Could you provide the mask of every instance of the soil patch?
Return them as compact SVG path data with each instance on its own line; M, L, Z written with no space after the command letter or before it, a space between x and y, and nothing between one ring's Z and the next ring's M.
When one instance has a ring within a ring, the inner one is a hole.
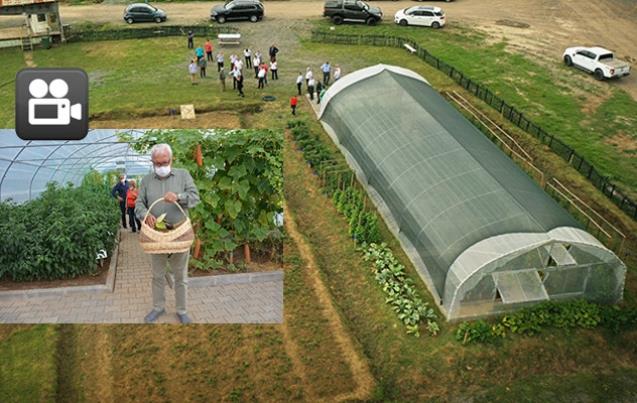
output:
M500 25L512 27L517 28L529 28L530 24L523 22L507 19L501 19L496 21L496 25Z
M197 114L195 119L191 119L185 120L180 118L179 111L176 111L177 114L172 116L168 115L127 119L114 119L99 120L91 119L90 124L91 128L127 128L125 129L158 128L174 129L183 128L221 128L228 129L240 127L240 115L235 112L210 112Z
M105 284L111 260L109 256L104 262L102 268L98 265L95 273L86 275L80 277L69 279L64 279L45 281L16 282L7 279L3 280L0 280L0 291L22 290L35 289L43 289L62 287L68 287Z
M615 135L607 139L606 142L614 146L623 152L633 154L637 151L637 138L628 134L623 132L620 132Z

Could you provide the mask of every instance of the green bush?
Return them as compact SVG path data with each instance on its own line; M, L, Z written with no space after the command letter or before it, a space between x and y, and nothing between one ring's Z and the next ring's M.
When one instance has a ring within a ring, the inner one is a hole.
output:
M49 280L75 277L95 272L96 268L96 253L103 248L111 255L119 225L119 209L107 188L103 186L98 192L92 178L80 187L67 186L63 187L50 183L44 192L38 198L19 205L9 201L0 203L0 278L17 281Z
M554 328L569 329L602 327L616 333L625 330L637 328L637 308L622 308L615 306L601 305L580 299L561 302L547 301L531 307L494 319L495 323L491 326L483 320L471 322L465 322L459 325L455 335L457 340L463 342L463 344L475 342L493 342L509 334L535 335L547 328Z

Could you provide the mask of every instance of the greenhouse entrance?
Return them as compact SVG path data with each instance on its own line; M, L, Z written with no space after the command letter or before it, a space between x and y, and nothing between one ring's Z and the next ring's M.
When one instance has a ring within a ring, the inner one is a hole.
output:
M548 296L537 271L532 270L526 271L514 271L494 273L493 275L496 288L504 304L510 304L536 301L547 300Z

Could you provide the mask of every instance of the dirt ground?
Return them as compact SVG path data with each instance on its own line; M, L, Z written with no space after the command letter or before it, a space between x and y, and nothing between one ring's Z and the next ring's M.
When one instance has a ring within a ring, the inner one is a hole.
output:
M115 128L138 129L151 128L158 129L167 128L171 129L186 128L206 128L210 127L231 129L241 127L240 114L233 112L210 112L197 114L194 119L181 119L180 115L148 117L141 118L104 120L92 119L90 123L91 129L100 128L107 128L111 129Z
M460 23L488 33L495 40L506 39L511 50L551 63L560 59L564 48L576 45L599 45L615 51L618 56L631 62L637 70L637 2L632 0L458 0L450 3L434 3L446 9L449 24ZM305 1L267 2L265 20L254 27L262 27L265 39L274 38L273 33L281 34L280 26L284 25L292 36L299 33L297 24L289 24L291 19L299 23L322 14L323 1ZM122 18L124 4L96 4L79 6L61 5L62 21L67 24L89 21L96 23L112 23L124 25ZM160 7L166 10L171 24L183 24L200 23L208 20L209 11L214 3L206 2L186 3L160 3ZM385 15L385 23L392 24L392 16L399 9L415 5L414 1L374 1L373 5L381 7ZM637 72L621 80L613 81L612 84L627 91L637 100ZM0 28L20 26L23 22L22 17L0 17ZM252 23L240 23L241 29L253 30Z

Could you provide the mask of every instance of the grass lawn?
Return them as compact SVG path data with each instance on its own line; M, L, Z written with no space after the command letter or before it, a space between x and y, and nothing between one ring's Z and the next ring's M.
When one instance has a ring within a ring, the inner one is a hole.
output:
M597 82L591 77L577 70L563 66L558 59L551 67L543 66L519 54L507 52L505 42L490 43L485 36L462 26L452 25L441 30L425 29L418 27L400 27L393 24L382 24L376 27L345 25L337 27L334 33L402 36L412 38L432 54L463 72L469 77L486 85L499 96L537 124L572 147L605 174L611 176L637 200L637 102L625 92L614 87L612 82ZM377 48L376 53L388 63L403 65L403 61L417 57L408 57L404 51L400 62L386 52L384 48ZM322 20L314 25L324 29L330 24Z
M58 336L55 327L46 325L28 326L2 325L0 329L0 401L5 402L16 401L17 397L23 402L51 402L55 401L58 382L57 371L57 349Z

